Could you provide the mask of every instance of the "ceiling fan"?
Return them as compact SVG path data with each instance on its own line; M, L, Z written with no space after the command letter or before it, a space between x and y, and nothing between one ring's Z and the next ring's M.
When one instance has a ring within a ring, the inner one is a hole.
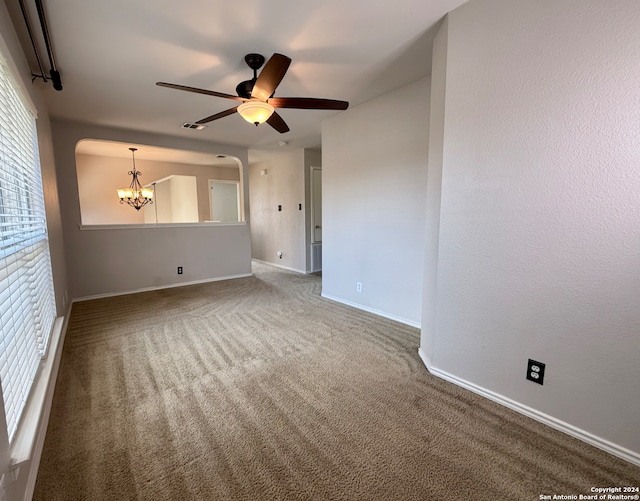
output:
M282 54L274 53L258 76L257 71L266 62L263 55L252 53L245 56L245 62L253 71L253 78L239 83L236 88L237 96L229 94L197 88L163 82L156 82L158 86L229 99L242 102L242 104L194 122L199 125L208 123L233 114L237 112L246 120L257 125L265 121L278 132L283 133L290 131L288 126L274 108L312 109L319 110L344 110L348 108L349 103L345 101L318 98L296 97L273 97L276 88L282 80L291 62L290 58Z

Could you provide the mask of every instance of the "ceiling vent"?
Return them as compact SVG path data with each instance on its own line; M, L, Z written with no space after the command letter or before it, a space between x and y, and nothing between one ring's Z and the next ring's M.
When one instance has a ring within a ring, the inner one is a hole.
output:
M202 130L207 127L206 126L206 125L197 124L189 123L184 123L181 128L198 130Z

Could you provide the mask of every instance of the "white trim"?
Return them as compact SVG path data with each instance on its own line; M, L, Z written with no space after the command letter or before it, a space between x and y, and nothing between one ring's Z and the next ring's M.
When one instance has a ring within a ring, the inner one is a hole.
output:
M87 296L72 299L72 303L85 301L89 300L105 298L138 293L159 290L187 286L233 279L242 278L253 276L252 272L251 273L239 274L192 281L175 283L166 285L149 287L131 290Z
M310 270L306 273L314 273L322 271L322 241L318 242L314 242L310 244ZM320 260L319 267L314 266L318 253L320 253Z
M433 374L434 370L430 360L422 349L423 348L418 348L418 353L425 366L429 372Z
M55 355L52 365L46 391L44 406L38 432L32 452L29 473L26 484L25 491L24 500L28 501L32 499L35 488L40 461L43 449L51 411L63 348L71 312L71 304L69 304L67 311L61 326L60 335L54 351L50 350L50 355ZM54 340L52 337L52 344Z
M260 260L261 259L252 258L252 261L255 261L259 263L271 266L289 271L290 271L303 274L309 274L312 272L308 272L305 270L301 270L281 265L271 262Z
M315 207L314 190L314 180L313 182L314 171L318 171L322 172L322 167L312 165L309 167L310 201L310 239L310 244L322 244L322 239L318 241L315 240L315 229L314 225L315 221L315 212L314 205ZM322 190L322 184L321 187Z
M551 427L636 465L640 466L640 454L620 446L563 421L494 392L457 377L445 371L435 368L420 347L418 353L426 367L431 374L466 389Z
M324 298L332 300L373 314L392 320L402 323L406 325L420 329L421 327L420 323L379 310L372 308L340 298L323 293L320 295Z
M231 226L244 226L247 224L245 220L240 222L209 222L187 223L154 223L132 224L128 224L124 225L120 224L112 225L78 225L78 228L83 231L92 230L110 230L133 229L157 229L183 227L187 228L200 227Z
M52 401L55 384L70 312L70 307L65 317L59 317L55 320L51 336L48 356L42 360L41 368L32 388L30 395L17 431L10 447L10 470L15 468L32 458L36 454L40 454ZM36 446L42 437L39 452ZM44 421L45 427L41 428Z

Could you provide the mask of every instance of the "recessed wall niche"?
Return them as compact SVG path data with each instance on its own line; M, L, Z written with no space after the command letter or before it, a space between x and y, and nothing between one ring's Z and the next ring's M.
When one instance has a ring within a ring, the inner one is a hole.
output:
M242 185L241 160L231 156L174 149L138 144L89 139L84 139L77 143L75 152L77 180L82 226L178 223L206 223L211 221L211 199L210 181L233 181ZM154 203L146 205L138 211L129 205L120 203L116 190L130 185L132 176L128 173L134 168L130 147L135 147L135 168L141 172L139 179L143 186L157 188ZM240 221L244 221L244 214L240 213Z

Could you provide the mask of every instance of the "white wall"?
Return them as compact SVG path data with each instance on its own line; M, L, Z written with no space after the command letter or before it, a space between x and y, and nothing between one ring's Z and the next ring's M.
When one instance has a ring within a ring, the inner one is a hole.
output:
M241 178L247 179L247 150L238 147L151 134L54 120L53 134L59 186L61 198L70 292L73 298L131 291L151 287L161 287L196 281L251 274L251 245L248 225L243 223L231 226L209 226L195 225L177 228L112 229L92 230L80 230L80 210L75 161L75 146L79 140L89 138L165 147L237 157L243 164ZM177 276L176 268L183 265L184 275ZM135 251L123 242L136 242ZM245 185L244 202L249 204Z
M142 209L144 213L145 222L162 223L172 222L172 208L171 185L167 179L163 182L157 183L154 190L154 196L153 211L148 211L146 207ZM139 213L131 210L127 212L135 212L131 217L139 217ZM157 201L161 199L161 203Z
M411 325L419 325L421 320L423 270L425 197L427 174L429 104L430 84L428 79L424 79L383 96L333 116L323 122L322 135L323 199L323 295L395 318ZM356 293L356 282L363 282L362 293Z
M438 238L437 275L426 276L426 289L436 289L430 304L423 305L433 331L423 333L421 350L434 370L476 387L575 428L577 435L591 434L601 446L640 463L640 212L640 106L638 86L640 79L640 4L635 0L582 0L545 1L509 0L473 0L449 14L438 56L446 62L434 66L432 79L446 82L440 97L444 113L440 125L442 159L429 166L442 171L439 229L427 236ZM524 379L528 357L547 364L544 387Z
M161 188L162 195L156 190L156 198L153 204L149 205L142 209L149 208L150 212L153 210L163 209L164 214L160 215L160 211L158 211L158 223L198 223L198 201L196 180L196 176L181 176L172 176L156 184L156 189Z
M445 109L448 20L448 15L443 21L441 27L434 38L433 47L430 104L429 144L426 201L426 225L424 267L424 281L422 309L421 353L428 359L432 358L433 337L435 331L438 260L441 196Z
M305 230L305 196L304 149L298 149L291 151L274 153L263 157L260 162L252 163L249 172L252 244L252 254L254 258L304 273L306 269ZM277 255L278 250L282 252L281 260ZM260 175L263 170L267 170L267 175ZM278 212L278 205L282 205L282 210ZM303 204L301 211L298 204Z

